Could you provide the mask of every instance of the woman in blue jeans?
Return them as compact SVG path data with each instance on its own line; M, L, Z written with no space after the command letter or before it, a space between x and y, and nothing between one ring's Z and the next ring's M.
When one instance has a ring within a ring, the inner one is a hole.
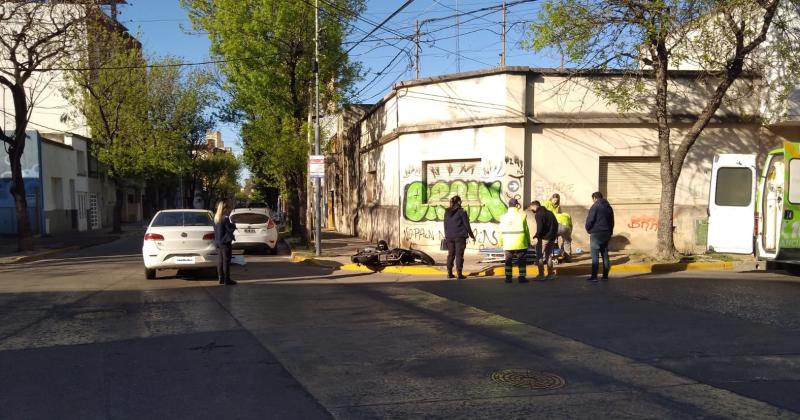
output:
M599 269L599 257L602 256L603 262L603 271L602 280L607 282L609 272L611 265L608 253L608 244L613 234L614 222L614 216L613 209L610 204L603 196L601 192L595 192L592 194L593 204L588 212L585 227L590 236L590 251L592 260L591 269L591 277L587 280L591 282L598 282L597 276Z

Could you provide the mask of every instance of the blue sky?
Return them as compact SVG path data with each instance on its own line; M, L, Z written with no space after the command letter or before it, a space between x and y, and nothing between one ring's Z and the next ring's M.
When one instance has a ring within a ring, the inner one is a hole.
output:
M413 58L416 49L410 38L414 32L415 20L423 22L421 29L421 76L425 77L497 66L501 49L500 35L502 15L499 10L488 10L465 14L478 9L499 5L501 0L416 0L386 24L386 28L375 32L375 38L356 46L350 54L353 59L362 63L365 72L364 79L356 87L359 92L357 102L371 103L380 99L396 81L414 79ZM185 11L179 5L178 0L128 0L128 5L121 6L120 20L133 32L137 32L146 52L153 56L174 55L191 62L203 61L209 58L209 41L205 34L193 33ZM561 59L545 54L537 55L519 48L519 42L523 39L525 23L534 18L539 2L533 1L509 7L507 15L507 65L546 67L558 66ZM404 0L367 0L367 10L356 23L349 41L358 41L374 27L367 21L378 23L403 4ZM236 154L242 153L237 126L219 126L227 147L233 147ZM461 14L457 26L455 14Z

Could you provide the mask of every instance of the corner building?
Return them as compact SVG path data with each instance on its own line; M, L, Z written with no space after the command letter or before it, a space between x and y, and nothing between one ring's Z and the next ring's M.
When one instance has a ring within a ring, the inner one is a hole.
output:
M391 245L437 251L443 238L443 216L450 197L459 194L468 213L478 241L469 241L468 252L497 246L499 235L497 223L511 197L526 203L560 193L563 210L573 215L573 247L586 247L589 238L583 227L593 191L603 191L615 209L616 225L611 249L648 250L655 248L661 185L653 89L641 96L639 109L624 113L595 93L597 85L613 83L622 75L611 72L579 75L565 70L505 67L397 83L381 101L371 106L353 105L342 109L327 161L326 190L329 222L336 230L374 241L385 238ZM690 151L678 184L674 222L676 247L681 251L704 251L711 166L715 153L753 153L762 155L798 130L789 123L766 128L759 123L759 78L750 77L738 80L734 87L739 92L751 92L723 105ZM671 74L674 89L669 104L673 141L676 145L715 87L715 80L696 71L676 71Z

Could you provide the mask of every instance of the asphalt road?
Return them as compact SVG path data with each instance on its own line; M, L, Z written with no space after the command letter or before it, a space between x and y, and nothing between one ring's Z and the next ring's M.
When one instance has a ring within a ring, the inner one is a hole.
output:
M160 272L157 281L144 280L137 237L39 262L0 268L0 419L235 418L568 418L800 418L800 282L781 273L687 273L653 276L630 276L595 285L568 276L551 283L504 284L501 279L471 279L461 282L392 275L336 272L314 266L290 263L285 256L247 256L248 265L233 268L237 286L217 286L214 273L194 275Z

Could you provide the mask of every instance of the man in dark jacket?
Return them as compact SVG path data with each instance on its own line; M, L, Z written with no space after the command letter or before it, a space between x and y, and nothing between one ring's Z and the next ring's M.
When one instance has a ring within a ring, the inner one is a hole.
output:
M596 283L599 266L599 256L602 256L603 262L603 271L602 280L607 281L611 264L608 254L608 244L613 234L614 224L614 215L612 207L599 191L592 194L593 204L588 213L585 225L586 230L590 235L590 251L592 260L591 271L591 277L586 280Z
M456 195L450 199L450 206L445 212L444 222L445 240L448 252L447 263L448 278L456 278L453 274L453 264L455 260L458 278L460 280L467 278L462 274L463 267L464 253L466 245L466 239L470 237L475 240L469 221L469 217L467 213L461 206L461 198Z
M558 223L555 215L538 201L533 201L528 208L535 213L536 232L533 238L537 240L536 245L536 252L538 271L537 281L551 280L555 279L555 275L553 271L552 252L554 243L557 237L558 229ZM547 264L547 278L544 277L544 265Z

